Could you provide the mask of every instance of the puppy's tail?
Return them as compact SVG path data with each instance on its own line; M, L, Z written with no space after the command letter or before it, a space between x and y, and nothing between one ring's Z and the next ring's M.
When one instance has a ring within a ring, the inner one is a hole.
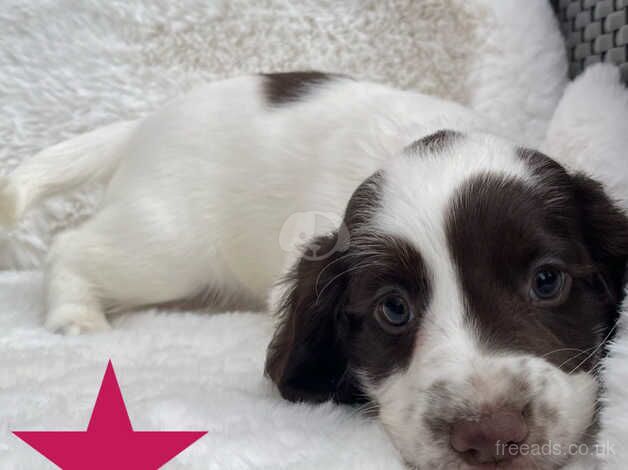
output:
M100 128L45 149L26 161L7 177L0 177L0 225L9 226L18 221L27 209L31 207L37 202L51 195L74 188L86 182L111 178L123 154L122 148L137 125L139 121L127 121L113 124Z

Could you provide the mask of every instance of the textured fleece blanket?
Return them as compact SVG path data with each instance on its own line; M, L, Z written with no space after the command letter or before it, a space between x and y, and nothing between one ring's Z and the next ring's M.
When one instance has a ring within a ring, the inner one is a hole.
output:
M599 88L593 83L572 84L552 119L566 84L566 67L561 39L547 2L508 0L372 0L291 2L287 0L182 1L4 0L0 6L0 173L6 173L41 148L108 122L141 116L200 81L249 72L313 68L341 72L455 99L502 123L502 132L527 145L538 146L554 137L569 141L570 118L581 112L579 123L598 122L607 111L598 107L598 119L585 110L593 103L582 102L583 89ZM46 332L41 325L43 310L40 266L52 235L63 228L81 222L99 199L97 186L51 200L11 232L0 232L0 294L0 469L46 469L54 466L12 435L10 430L39 429L84 430L108 359L112 358L135 429L208 429L208 434L168 464L167 468L220 469L285 469L289 468L400 469L404 467L378 423L349 408L327 404L316 406L283 403L261 373L272 321L265 313L234 313L210 314L150 310L118 316L110 333L81 337L62 337ZM625 443L628 430L627 398L621 386L628 341L620 336L609 364L608 411L603 418L603 438ZM589 131L585 144L597 136L620 159L627 132L609 134L605 125ZM607 89L616 94L606 98L620 114L627 109L617 104L621 89L606 70ZM583 145L554 144L556 152L566 156L583 155ZM614 468L624 468L618 456Z

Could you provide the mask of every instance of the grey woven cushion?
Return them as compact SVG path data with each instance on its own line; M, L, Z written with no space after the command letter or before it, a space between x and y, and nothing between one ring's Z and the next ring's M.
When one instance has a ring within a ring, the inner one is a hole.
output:
M570 64L570 77L575 77L588 65L602 61L617 64L620 68L624 82L628 84L628 0L553 0L553 5L555 9L566 41Z

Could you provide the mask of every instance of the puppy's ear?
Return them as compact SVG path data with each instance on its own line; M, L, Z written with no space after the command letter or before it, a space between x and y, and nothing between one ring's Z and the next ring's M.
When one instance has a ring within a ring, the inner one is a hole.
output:
M617 302L622 300L626 273L626 265L628 258L628 218L625 212L608 197L601 184L582 174L575 174L573 178L576 199L581 210L582 230L589 250L600 271L609 290Z
M352 377L348 367L347 347L348 321L343 313L348 280L346 273L347 266L343 258L343 246L348 245L348 240L340 240L336 234L317 237L309 243L302 256L285 279L286 290L280 306L280 324L268 348L265 371L276 384L283 397L291 401L302 401L321 402L330 399L340 402L354 402L356 395Z

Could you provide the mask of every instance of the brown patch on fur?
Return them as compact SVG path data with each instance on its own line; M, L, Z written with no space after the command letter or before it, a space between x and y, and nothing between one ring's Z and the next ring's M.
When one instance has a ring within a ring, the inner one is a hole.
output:
M458 140L464 137L464 134L454 130L443 129L415 141L406 147L405 151L411 154L414 154L419 151L424 150L434 153L441 151L447 146L451 145Z
M541 154L526 151L522 155L530 164L538 182L532 188L517 180L485 175L470 180L462 187L451 208L447 229L449 242L465 293L469 321L480 328L482 341L488 348L519 351L545 357L548 361L568 371L575 368L589 370L596 364L600 354L575 358L573 352L563 349L594 350L611 331L617 318L618 301L605 295L598 280L600 273L611 273L609 283L617 287L621 284L611 278L620 274L617 265L625 266L627 250L626 235L616 234L628 228L628 222L608 200L596 195L595 217L603 220L610 219L615 225L593 221L589 203L580 193L583 189L578 176L572 178L556 163ZM549 260L562 264L573 279L571 291L564 303L549 307L532 302L529 296L530 277L535 268ZM599 255L600 251L607 253L609 246L616 255ZM583 190L590 195L591 187Z
M316 87L340 77L340 75L329 74L316 71L299 71L295 72L289 72L261 74L264 78L264 92L268 103L272 105L281 105L300 100Z

